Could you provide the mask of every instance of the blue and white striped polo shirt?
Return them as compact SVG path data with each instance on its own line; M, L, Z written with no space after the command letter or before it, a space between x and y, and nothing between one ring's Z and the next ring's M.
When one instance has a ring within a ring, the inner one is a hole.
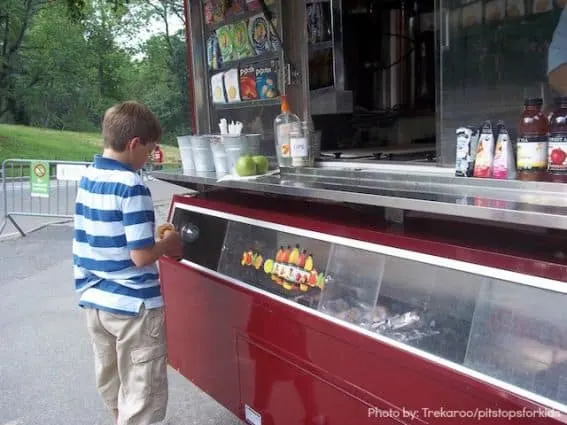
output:
M150 192L139 175L126 165L118 161L97 155L93 166L88 168L81 180L77 194L74 220L75 226L73 245L74 271L76 291L80 293L79 306L99 309L122 314L136 315L143 304L148 309L161 307L163 303L156 264L144 267L136 267L130 257L130 250L149 247L154 244L155 218Z

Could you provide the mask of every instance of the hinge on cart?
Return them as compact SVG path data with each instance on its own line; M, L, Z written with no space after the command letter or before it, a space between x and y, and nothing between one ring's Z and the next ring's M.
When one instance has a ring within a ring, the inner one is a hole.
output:
M301 84L301 73L290 63L286 63L284 69L284 79L286 83L286 85L297 85Z

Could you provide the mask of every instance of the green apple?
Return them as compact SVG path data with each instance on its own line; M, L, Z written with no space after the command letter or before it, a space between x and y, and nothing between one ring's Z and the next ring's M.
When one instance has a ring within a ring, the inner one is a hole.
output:
M259 156L253 156L253 158L252 158L256 165L256 173L259 174L263 174L267 173L269 165L268 161L266 157L262 155L257 155Z
M236 173L240 176L251 176L256 174L256 164L251 156L241 156L237 161L235 167Z

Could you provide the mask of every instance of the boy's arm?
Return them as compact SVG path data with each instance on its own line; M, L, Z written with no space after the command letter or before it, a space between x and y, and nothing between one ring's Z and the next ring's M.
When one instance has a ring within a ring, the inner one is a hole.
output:
M166 253L168 243L164 240L156 243L154 235L155 219L152 199L149 190L140 182L128 188L123 196L122 206L123 222L125 233L127 247L130 251L130 257L137 267L141 267L152 264L161 256Z
M168 232L164 239L155 242L153 246L141 249L134 249L130 251L130 256L132 260L137 267L141 267L152 264L165 254L174 257L179 257L182 255L181 248L181 241L179 233L175 232Z

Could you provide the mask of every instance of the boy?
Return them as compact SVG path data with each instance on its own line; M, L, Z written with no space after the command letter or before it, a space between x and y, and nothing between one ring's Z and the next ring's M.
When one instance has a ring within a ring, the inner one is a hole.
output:
M136 102L124 102L106 110L103 121L104 150L102 156L98 155L81 180L76 200L75 223L73 247L75 286L80 296L79 305L85 309L88 329L94 350L97 389L119 425L147 425L164 420L168 398L163 303L160 290L156 260L163 255L179 258L182 254L181 238L177 232L168 232L162 241L155 242L155 221L152 199L149 191L136 171L142 168L161 136L161 127L156 117L147 107Z

